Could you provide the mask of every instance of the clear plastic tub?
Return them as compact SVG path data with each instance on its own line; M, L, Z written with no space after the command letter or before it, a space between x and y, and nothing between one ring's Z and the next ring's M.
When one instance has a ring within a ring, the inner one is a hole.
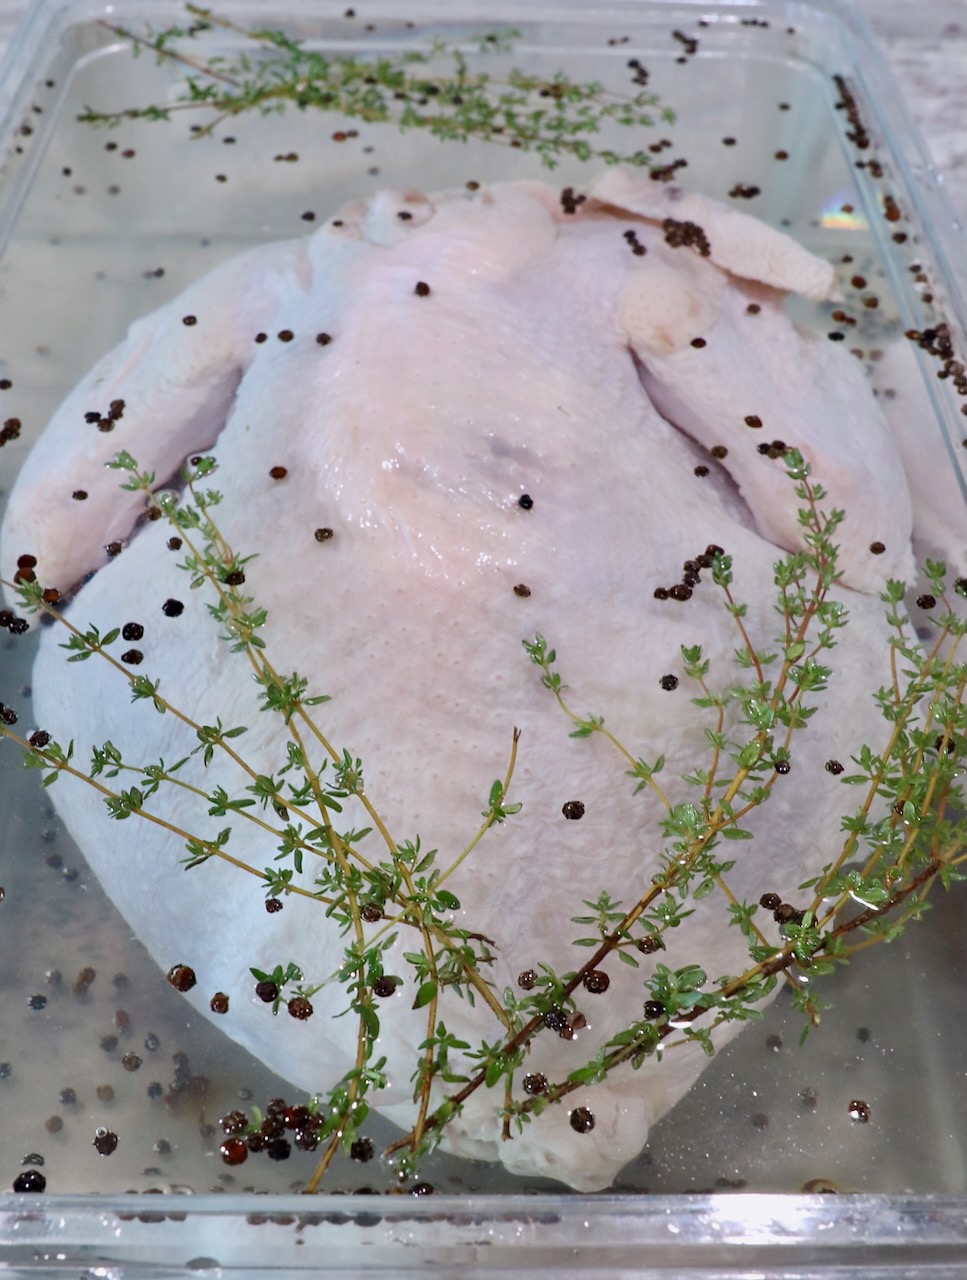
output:
M217 1117L243 1100L287 1093L286 1084L190 1014L104 896L31 775L8 749L0 753L0 968L0 1183L43 1160L48 1194L0 1198L0 1265L30 1274L139 1275L204 1271L418 1275L744 1275L959 1275L967 1261L967 1029L953 1013L962 1006L964 891L939 897L930 921L840 974L822 1027L799 1049L800 1020L784 999L719 1055L608 1194L578 1198L536 1179L516 1183L484 1166L436 1155L425 1173L438 1191L432 1199L300 1197L313 1156L234 1175L219 1163ZM502 178L545 176L534 157L480 144L444 147L423 135L367 126L349 146L330 137L338 126L309 113L239 120L210 139L192 139L184 127L130 121L110 134L76 121L84 106L110 110L171 95L178 69L137 58L103 23L164 26L182 19L182 6L158 2L53 4L40 0L8 55L0 81L0 378L12 378L0 406L25 427L0 456L4 493L38 430L80 375L123 335L128 323L243 246L304 232L308 213L323 217L342 200L386 186L435 188ZM864 350L890 349L905 331L949 323L958 349L966 327L963 239L862 20L839 3L564 3L486 6L409 2L262 5L231 0L219 12L251 25L270 20L322 48L383 52L512 25L522 34L503 63L626 85L629 58L648 66L649 86L678 113L664 161L687 156L686 186L726 199L737 182L761 191L742 205L834 262L850 256L849 274L864 274L881 301L861 322ZM943 439L964 492L961 403L922 352L905 392ZM31 647L0 640L3 688L29 685ZM387 1181L387 1173L344 1161L335 1184L342 1193ZM843 1120L850 1098L872 1098L878 1123L862 1127ZM117 1128L124 1140L109 1160L91 1150L97 1126ZM889 395L897 377L870 360L873 384ZM552 181L580 183L581 167L564 162ZM171 1193L148 1207L121 1193ZM199 38L205 52L234 39L217 33ZM847 87L856 117L837 106ZM871 140L856 146L857 119ZM800 1194L808 1186L846 1194Z

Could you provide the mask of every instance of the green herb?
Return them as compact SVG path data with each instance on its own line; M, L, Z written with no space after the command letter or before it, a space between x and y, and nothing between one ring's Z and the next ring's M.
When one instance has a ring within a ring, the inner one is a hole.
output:
M638 131L674 121L674 115L653 93L641 91L629 96L615 95L597 82L581 83L559 72L549 78L514 68L499 76L477 68L480 58L506 57L520 39L520 32L508 28L477 35L459 43L436 38L424 47L411 47L395 55L348 55L315 49L275 28L247 28L204 7L188 4L189 24L137 32L104 20L103 27L132 44L135 53L152 53L160 63L173 63L185 69L184 87L173 102L102 112L89 107L78 117L83 122L116 126L129 120L165 121L182 112L204 115L194 133L210 136L222 123L247 113L272 114L293 107L301 111L315 110L371 125L388 124L402 130L420 129L445 142L478 140L537 154L545 166L553 169L562 158L647 167L651 157L638 143ZM245 40L244 52L197 57L191 46L218 31ZM624 151L597 143L596 135L612 125L631 131L634 142Z
M511 799L519 734L513 731L507 772L484 792L480 827L450 861L412 838L394 838L365 788L364 762L329 741L313 713L327 701L303 675L276 671L259 634L267 613L227 578L226 568L252 560L228 545L214 518L221 495L202 485L216 470L210 458L187 471L183 498L157 499L187 549L181 568L211 599L208 611L229 649L248 663L262 691L263 709L287 725L286 756L271 776L252 769L241 752L246 726L202 725L166 700L158 682L133 674L110 653L117 635L80 630L45 600L40 582L16 587L24 608L53 615L66 630L69 661L101 660L161 714L174 715L193 731L204 764L223 752L240 766L248 780L239 794L193 786L178 775L186 761L128 761L111 741L95 748L87 770L76 762L73 743L32 745L3 722L0 733L23 749L26 767L43 770L45 786L67 772L100 792L111 818L159 824L183 840L188 870L214 857L253 877L268 898L296 894L311 900L346 940L341 966L332 974L307 975L289 960L251 974L270 986L272 1012L335 983L345 989L345 1011L356 1018L356 1057L352 1068L312 1105L322 1116L323 1152L307 1189L316 1190L338 1152L355 1141L368 1111L366 1095L405 1067L375 1054L381 1026L374 998L377 988L404 982L426 1031L409 1071L418 1113L412 1130L389 1149L400 1177L411 1177L472 1093L498 1088L507 1140L575 1089L596 1085L625 1063L633 1067L691 1041L712 1055L717 1027L760 1017L758 1006L784 977L810 1030L826 1006L815 984L867 946L893 939L925 911L930 887L963 878L966 833L953 815L964 803L958 754L967 738L967 666L956 657L967 627L946 590L946 566L931 562L926 568L937 602L934 643L919 646L901 609L905 584L890 581L882 596L891 633L892 683L875 692L886 730L882 747L863 746L840 781L858 804L843 816L843 843L802 887L813 895L807 908L783 925L781 945L770 944L755 922L760 905L738 901L729 888L727 842L752 838L743 820L767 799L830 674L831 653L849 617L829 592L839 577L833 536L844 514L821 508L825 495L797 450L784 455L808 548L780 559L774 573L778 625L775 652L758 651L744 627L745 606L732 595L732 561L715 555L710 574L739 637L733 671L717 672L698 645L682 648L683 664L697 706L708 712L708 757L682 779L664 778L664 758L635 759L598 714L577 715L568 703L556 651L541 634L522 644L575 738L603 737L614 752L617 773L652 791L664 809L656 839L663 851L622 903L605 892L576 906L575 969L563 973L539 963L525 993L496 989L488 974L495 957L493 941L452 919L461 902L443 884L495 826L513 819L521 804ZM578 987L614 960L638 967L638 955L660 949L668 930L687 929L695 901L716 894L748 945L748 967L737 975L710 975L698 964L656 965L643 983L651 1000L583 1064L536 1096L522 1098L514 1090L531 1041L568 1024ZM233 826L206 840L167 821L159 798L170 787L193 793L202 812L268 831L276 842L275 867L261 868L232 853ZM444 990L486 1005L494 1018L489 1037L474 1045L449 1033L439 1012ZM110 464L125 474L124 488L152 493L156 478L123 452ZM385 972L383 958L400 935L412 940L403 976ZM363 804L369 826L344 829L339 817L349 796ZM444 1099L431 1105L431 1093L443 1086Z

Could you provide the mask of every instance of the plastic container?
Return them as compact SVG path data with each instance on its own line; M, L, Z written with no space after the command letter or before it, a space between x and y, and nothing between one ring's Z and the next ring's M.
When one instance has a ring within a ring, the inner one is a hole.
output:
M252 1173L258 1201L218 1162L215 1119L237 1099L269 1097L288 1086L190 1016L106 900L36 785L8 750L0 753L0 878L9 898L0 911L0 1184L43 1159L49 1194L0 1197L0 1265L18 1274L161 1275L192 1272L368 1274L643 1276L961 1274L967 1260L967 1033L957 1017L965 977L963 892L938 899L933 921L837 978L827 1023L798 1050L799 1020L782 1000L718 1058L608 1195L563 1195L551 1183L496 1181L488 1168L436 1157L433 1198L298 1197L313 1159ZM340 126L307 113L240 120L211 139L192 140L182 126L130 122L110 133L76 121L81 108L114 109L171 95L177 71L131 54L106 23L163 27L184 17L180 4L36 3L0 74L0 376L14 380L0 404L26 426L0 457L3 490L50 411L96 357L120 338L129 322L244 245L300 233L348 196L419 180L428 190L468 180L543 175L535 159L501 148L443 146L421 135L373 131L347 145L330 136ZM269 21L324 48L382 51L514 25L522 34L504 63L626 84L631 57L648 67L650 86L677 110L666 160L687 156L686 185L725 198L737 182L761 188L745 207L834 261L848 254L882 300L863 322L866 349L946 320L960 348L966 325L964 241L862 19L840 3L575 3L475 6L428 1L368 3L354 15L341 3L263 5L230 0L219 11L249 25ZM911 386L929 429L942 432L965 494L959 402L924 355ZM30 648L0 642L4 687L29 683ZM119 1120L132 1135L108 1161L91 1152L92 1133ZM862 1091L889 1122L862 1127L842 1121L846 1102ZM386 1179L365 1165L343 1170L340 1191ZM581 181L581 169L564 163L552 181ZM124 1191L188 1194L133 1201ZM796 1194L831 1182L844 1194ZM891 380L873 369L874 384L887 394ZM847 87L856 117L837 106ZM857 147L857 119L870 141Z

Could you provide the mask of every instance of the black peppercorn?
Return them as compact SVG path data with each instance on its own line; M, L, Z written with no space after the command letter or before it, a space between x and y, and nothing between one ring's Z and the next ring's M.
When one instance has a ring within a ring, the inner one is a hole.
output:
M249 1148L244 1139L236 1137L230 1137L220 1145L219 1151L224 1163L230 1166L237 1166L243 1163L247 1158Z
M578 1133L586 1133L594 1129L595 1123L593 1114L587 1107L579 1107L570 1112L569 1119L570 1127Z
M638 940L636 944L638 950L643 954L652 954L663 948L663 943L658 935L650 934Z
M167 974L167 981L177 990L183 993L191 989L196 985L197 979L194 971L189 965L179 964L172 967Z
M655 1020L665 1014L666 1010L665 1006L661 1001L655 1000L649 1000L644 1002L643 1011L645 1020Z
M583 986L590 994L601 994L607 991L610 985L610 978L606 972L599 970L590 970L583 978Z
M580 820L585 815L585 806L582 801L567 801L562 807L562 812L565 818L569 820Z
M119 1140L117 1134L105 1128L98 1128L95 1133L95 1136L92 1143L100 1156L108 1156L116 1150Z

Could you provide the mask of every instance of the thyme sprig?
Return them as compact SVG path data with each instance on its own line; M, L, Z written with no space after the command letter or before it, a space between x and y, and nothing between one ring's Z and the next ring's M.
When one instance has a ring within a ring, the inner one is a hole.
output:
M131 44L135 53L152 53L159 63L173 63L185 69L184 86L174 102L103 112L87 106L77 119L85 123L113 126L132 120L165 121L182 112L205 114L204 122L193 126L196 136L210 136L225 122L247 113L272 114L294 107L301 111L315 110L371 125L389 124L403 131L419 129L444 142L483 141L536 154L550 170L563 158L647 167L650 153L637 144L639 131L675 118L653 92L616 95L597 81L579 82L560 71L549 77L514 68L500 76L475 67L479 58L509 55L522 34L514 29L493 30L459 42L435 38L423 47L409 46L396 55L353 55L319 50L272 27L246 27L205 7L188 4L189 24L135 31L107 20L100 25ZM193 43L216 31L243 45L240 53L199 56L189 51ZM624 151L597 143L595 136L612 126L633 131L634 143Z
M498 1089L505 1140L574 1091L690 1043L712 1055L718 1028L761 1016L759 1006L784 976L810 1030L826 1008L815 983L869 945L891 940L927 909L931 885L961 879L967 839L952 813L963 801L959 757L967 740L967 666L957 657L967 626L953 599L967 594L963 579L948 590L946 566L928 561L926 573L937 604L933 641L925 650L913 640L902 606L905 584L889 581L882 596L890 632L890 683L874 694L889 732L880 752L864 744L839 782L861 791L858 806L843 815L843 845L801 889L813 895L807 907L784 916L777 945L756 920L766 904L743 902L730 890L726 843L752 839L744 820L770 799L832 673L827 659L849 617L833 590L839 577L834 537L844 513L822 508L826 495L798 451L789 450L784 461L798 501L805 549L785 556L773 570L779 628L773 652L756 645L746 624L748 608L733 595L733 559L715 547L705 565L736 628L735 675L715 670L699 644L681 647L694 705L708 714L709 759L679 779L667 779L666 759L635 757L597 714L577 715L567 699L556 651L542 635L521 643L576 739L603 738L635 792L649 791L659 802L662 849L628 906L604 891L576 909L582 963L565 973L539 962L523 993L494 986L495 942L453 919L461 902L445 883L474 853L491 828L513 818L522 806L511 797L520 734L514 729L506 773L487 790L480 826L459 852L447 856L393 836L366 788L363 760L331 742L315 717L328 700L297 672L281 673L268 654L267 611L242 589L251 557L231 546L214 517L222 496L206 484L215 471L213 458L192 460L181 497L156 493L156 478L124 451L111 461L129 491L143 492L178 532L186 552L180 567L208 598L208 612L228 649L246 659L259 686L261 707L285 726L284 756L270 775L244 761L244 725L203 724L167 700L157 680L130 672L111 652L119 632L77 627L36 580L15 585L25 610L50 614L65 630L68 662L102 661L128 682L132 700L179 719L196 739L193 750L179 761L134 762L110 741L94 747L87 770L76 761L74 743L60 744L43 733L22 737L5 714L0 732L23 750L26 767L42 770L48 787L64 772L97 789L112 820L141 819L165 828L184 844L186 870L218 858L256 878L267 897L301 896L315 901L346 942L339 966L332 973L308 975L287 959L251 973L267 987L271 1011L310 1016L312 998L326 986L341 986L357 1026L353 1064L327 1092L313 1100L322 1152L307 1189L316 1190L339 1152L357 1140L369 1110L367 1094L385 1084L387 1059L376 1054L381 1025L373 996L378 983L407 981L426 1030L410 1073L416 1110L413 1128L389 1148L402 1178L413 1174L475 1091ZM535 1095L518 1092L518 1075L536 1036L569 1033L580 987L601 982L612 960L638 970L708 897L717 898L748 946L748 964L742 973L713 977L697 962L673 968L658 960L642 978L643 1008L582 1064ZM207 815L253 825L276 842L275 867L259 868L230 852L232 826L206 838L170 822L154 799L167 787L193 795ZM445 1002L453 995L488 1006L495 1028L474 1045L447 1028ZM193 756L206 768L221 756L239 769L239 787L200 785L183 774ZM404 976L386 973L386 957L403 930L414 939ZM347 826L348 805L359 805L368 825Z

